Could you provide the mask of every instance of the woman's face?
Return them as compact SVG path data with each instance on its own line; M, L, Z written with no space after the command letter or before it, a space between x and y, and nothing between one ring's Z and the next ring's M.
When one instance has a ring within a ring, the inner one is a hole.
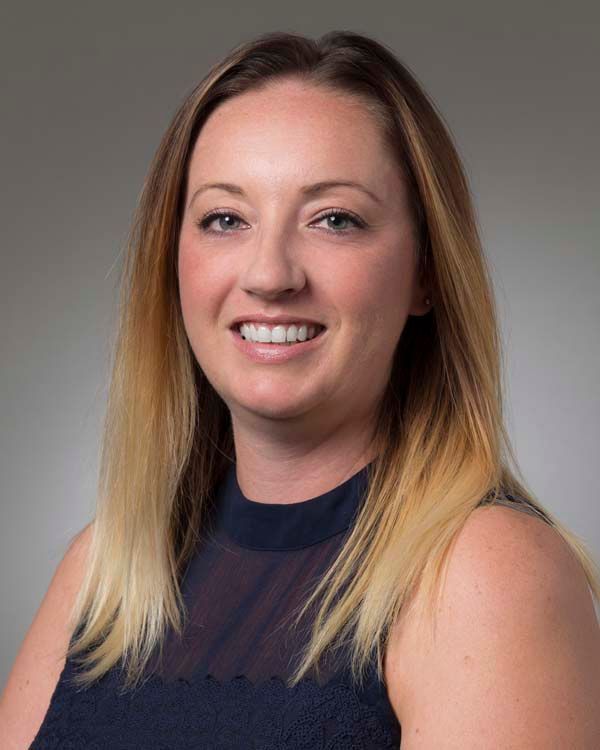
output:
M265 420L332 429L372 414L388 382L394 351L408 315L425 314L425 291L417 285L414 241L405 185L370 113L355 99L289 79L223 102L208 118L193 149L178 254L179 287L185 328L194 353L206 376L229 407L235 422ZM254 355L246 352L231 325L235 319L251 320L258 315L316 321L326 328L310 345L253 344ZM352 182L363 187L335 186L309 187L328 182ZM202 219L215 210L223 213L201 226ZM199 188L206 183L226 183L233 187ZM332 208L350 215L326 218Z

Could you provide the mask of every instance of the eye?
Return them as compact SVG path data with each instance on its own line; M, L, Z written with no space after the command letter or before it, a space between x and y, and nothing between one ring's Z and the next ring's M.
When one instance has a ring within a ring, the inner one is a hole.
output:
M238 221L242 221L236 213L225 209L221 209L212 211L196 222L198 227L204 232L208 234L219 235L223 235L236 228L233 224ZM353 226L349 228L340 227L334 224L326 229L335 234L346 234L358 229L363 229L368 226L358 215L339 208L335 208L329 210L316 219L314 223L322 222L326 219L334 219L337 221L350 222ZM218 218L221 229L211 229L210 226ZM226 220L230 220L229 224L220 223Z
M227 228L223 231L211 229L209 228L215 219L219 219L219 226L223 227L224 225L220 222L225 219L229 219L234 221L241 221L240 217L232 211L226 210L215 210L206 215L196 223L201 230L209 234L223 234L228 233ZM232 228L230 224L229 226L230 230Z
M314 221L320 222L325 219L334 218L352 222L353 227L349 229L336 227L336 224L331 230L331 224L328 230L338 234L345 234L354 230L355 229L363 229L368 225L362 219L355 214L339 208L334 208L323 214Z

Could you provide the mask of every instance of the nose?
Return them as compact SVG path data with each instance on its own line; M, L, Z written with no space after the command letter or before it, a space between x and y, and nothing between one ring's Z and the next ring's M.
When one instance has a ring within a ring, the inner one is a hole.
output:
M243 254L246 262L240 276L240 287L248 293L269 299L277 298L283 294L291 295L295 294L303 288L306 282L306 276L301 266L301 262L294 250L293 243L286 231L279 226L271 231L265 230L257 234L256 241L245 247Z

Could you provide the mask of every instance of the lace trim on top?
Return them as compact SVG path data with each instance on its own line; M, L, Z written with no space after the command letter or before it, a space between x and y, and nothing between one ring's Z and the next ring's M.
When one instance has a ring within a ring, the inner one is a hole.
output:
M50 711L29 750L169 750L354 750L396 750L400 747L401 729L394 714L389 709L382 722L382 706L368 703L369 690L360 698L352 687L339 675L321 687L309 677L304 679L289 689L281 678L275 677L254 684L243 675L221 682L208 673L204 678L184 679L166 682L157 675L150 676L137 691L120 694L119 671L113 667L92 689L75 691L69 682L75 667L68 661L52 698ZM371 698L377 702L377 690Z

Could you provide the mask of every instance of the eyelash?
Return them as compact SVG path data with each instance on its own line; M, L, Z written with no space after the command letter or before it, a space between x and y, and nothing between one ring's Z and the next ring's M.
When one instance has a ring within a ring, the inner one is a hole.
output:
M346 210L335 208L328 211L315 219L315 223L332 216L339 216L348 219L354 223L354 228L339 230L333 229L325 230L340 235L345 235L350 233L357 229L363 229L368 226L359 216ZM196 222L197 226L206 234L219 235L225 235L235 230L215 231L207 228L214 219L223 216L228 216L241 221L240 217L235 212L227 210L216 210L209 213Z

